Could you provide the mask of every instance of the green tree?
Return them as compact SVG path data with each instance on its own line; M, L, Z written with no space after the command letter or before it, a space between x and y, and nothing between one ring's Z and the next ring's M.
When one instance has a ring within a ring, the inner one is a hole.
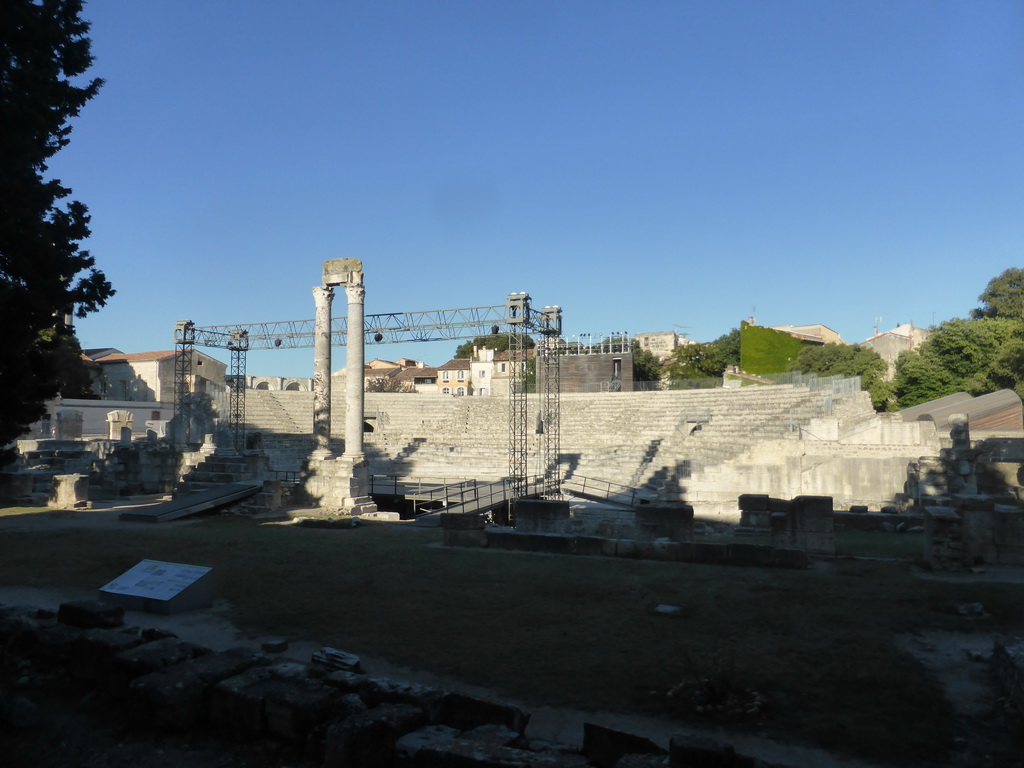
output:
M657 381L661 379L662 371L661 361L649 350L641 348L638 343L634 341L632 354L633 366L633 381Z
M791 370L827 376L861 377L861 388L869 393L874 408L879 411L887 410L895 405L892 384L886 380L887 366L879 354L870 348L857 345L826 344L805 347L800 351L796 360L791 366Z
M44 179L49 158L69 143L70 121L101 86L100 79L80 80L92 62L87 23L81 19L81 0L5 0L0 6L0 246L0 326L4 331L5 351L0 363L0 448L7 445L44 413L44 401L60 393L60 349L73 335L63 316L72 312L81 318L103 306L114 292L102 272L94 269L94 259L78 245L89 235L87 206L68 198L70 190L57 179ZM0 465L14 456L10 449L0 452Z
M1016 342L1024 341L1024 328L1019 321L1003 317L985 317L972 320L957 318L944 322L934 329L929 339L916 350L901 355L896 364L895 389L900 408L904 408L961 391L974 395L986 394L1005 387L1016 388L1022 377L1020 369L1014 370Z
M741 335L739 329L735 328L709 343L716 348L719 355L726 365L740 367L740 361Z
M978 297L982 306L971 311L971 317L975 319L986 318L1004 318L1024 321L1024 269L1018 268L1009 268L998 276L989 281L984 292Z
M510 336L507 334L494 334L486 336L479 336L458 346L453 359L468 359L472 358L474 347L486 347L497 352L502 352L508 350L510 343ZM535 341L529 336L525 336L525 348L535 348Z
M698 379L718 377L723 375L727 364L720 355L716 346L710 343L702 344L698 343L677 347L673 352L664 369L664 377L669 380Z

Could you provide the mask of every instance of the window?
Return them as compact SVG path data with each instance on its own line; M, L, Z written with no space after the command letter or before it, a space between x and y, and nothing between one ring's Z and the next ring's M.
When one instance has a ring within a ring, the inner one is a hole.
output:
M442 390L442 394L447 394L445 395L451 394L451 391L449 387L444 387Z
M448 381L450 377L450 372L446 370L442 372L442 377L444 381Z
M463 387L458 387L456 391L456 394L460 396L464 396L465 394L465 388Z
M482 378L480 379L486 378L486 370L482 369L478 371L478 378Z
M500 369L499 369L501 373L506 373L506 363L500 363Z
M457 377L459 381L460 381L464 380L465 376L465 371L461 370L460 369L457 373Z

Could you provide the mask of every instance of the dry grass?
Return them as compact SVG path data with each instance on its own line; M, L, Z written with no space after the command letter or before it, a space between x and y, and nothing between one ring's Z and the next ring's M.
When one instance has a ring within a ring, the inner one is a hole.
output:
M666 691L682 681L726 674L737 688L762 692L770 702L766 717L728 725L789 737L873 760L905 765L946 759L953 733L951 712L936 681L894 645L893 635L932 628L979 632L1024 631L1024 587L1004 584L967 585L917 579L908 563L840 559L810 571L733 568L593 558L567 558L477 550L455 550L439 547L440 531L372 524L352 530L323 530L264 524L241 518L218 517L195 524L97 530L7 531L0 534L0 583L20 586L96 588L145 557L213 566L219 595L232 604L230 618L246 631L316 641L386 658L397 664L449 674L530 702L637 713L670 711ZM921 537L887 537L841 540L840 548L919 550ZM958 616L956 606L966 602L983 602L993 618L981 622ZM682 608L670 617L651 610L662 603Z

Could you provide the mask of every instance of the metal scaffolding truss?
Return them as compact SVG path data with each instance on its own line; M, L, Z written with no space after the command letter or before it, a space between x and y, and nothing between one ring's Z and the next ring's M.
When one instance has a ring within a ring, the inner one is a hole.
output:
M504 321L504 305L397 313L369 314L364 316L364 340L366 344L420 342L451 340L495 334L499 332ZM268 349L312 348L315 334L315 320L303 320L196 327L192 325L195 346L227 348L235 331L245 331L250 350ZM332 346L347 346L347 317L332 318L331 335Z
M538 348L538 378L542 384L538 429L542 434L541 447L545 497L560 498L560 445L559 356L565 351L561 338L561 309L548 306L539 311L532 310L528 293L510 294L505 305L395 313L369 314L364 317L364 344L379 344L454 340L506 333L510 335L509 474L513 502L527 494L527 404L528 336L535 332L543 338ZM229 420L236 450L244 449L246 352L250 350L313 348L315 336L314 319L197 327L192 321L179 321L175 326L175 371L174 402L177 445L192 443L193 365L195 347L223 348L231 351ZM332 318L331 346L348 346L347 317Z

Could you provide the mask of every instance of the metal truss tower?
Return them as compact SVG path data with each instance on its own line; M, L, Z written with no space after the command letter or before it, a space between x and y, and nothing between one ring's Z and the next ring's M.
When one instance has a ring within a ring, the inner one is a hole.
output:
M172 441L174 445L188 445L191 441L192 403L191 392L195 339L195 326L191 320L177 322L174 329L175 354L174 363L174 417L172 423Z
M527 495L528 476L527 455L527 383L528 361L526 340L530 321L530 296L525 293L514 293L507 297L505 321L509 328L509 404L508 415L509 461L508 481L509 485L509 523L514 524L514 505L517 500Z
M560 371L559 360L563 345L561 337L561 309L556 306L543 308L540 313L539 329L542 336L538 351L538 378L541 391L541 413L543 477L543 496L548 499L561 499L560 448Z
M230 375L227 382L230 390L229 409L229 419L233 435L233 442L235 451L240 452L245 449L245 402L246 380L246 353L249 347L248 332L242 328L236 328L231 333L227 348L231 351Z

